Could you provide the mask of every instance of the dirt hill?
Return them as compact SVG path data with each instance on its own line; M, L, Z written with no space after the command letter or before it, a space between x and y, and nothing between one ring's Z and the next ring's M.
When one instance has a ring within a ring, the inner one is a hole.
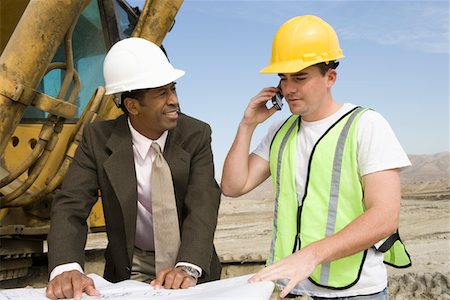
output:
M415 198L432 197L440 199L449 198L450 196L450 152L444 152L431 155L408 155L413 165L410 167L405 169L401 172L402 188L402 196L410 198Z
M403 183L408 184L416 182L433 181L438 181L444 179L448 180L450 175L450 152L444 152L431 155L408 155L412 163L412 167L407 168L401 172L402 180Z
M423 197L426 193L428 197L432 196L441 198L450 195L450 152L444 152L430 155L407 155L412 163L412 166L404 169L400 172L402 187L402 195L411 198ZM273 198L273 192L271 179L270 178L254 190L238 199L255 199L264 200Z

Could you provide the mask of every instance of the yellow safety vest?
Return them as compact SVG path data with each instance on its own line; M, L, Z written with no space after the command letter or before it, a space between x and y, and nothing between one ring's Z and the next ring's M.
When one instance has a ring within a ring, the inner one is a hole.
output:
M327 237L341 230L364 212L363 190L358 173L357 152L357 123L363 112L367 110L360 107L356 107L336 121L319 139L312 150L308 167L308 171L302 205L298 207L295 173L297 150L297 134L300 128L300 117L293 114L280 128L272 141L270 149L270 168L275 194L275 213L273 235L270 254L267 263L271 264L316 241ZM355 284L359 279L367 250L327 263L317 266L309 278L311 282L319 286L334 289L346 289ZM377 251L385 252L385 262L395 267L407 267L411 265L410 258L396 231Z

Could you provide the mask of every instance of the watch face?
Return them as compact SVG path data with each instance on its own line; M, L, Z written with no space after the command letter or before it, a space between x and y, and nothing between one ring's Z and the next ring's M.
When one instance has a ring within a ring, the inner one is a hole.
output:
M198 270L195 269L195 268L188 266L181 266L181 269L186 272L189 276L191 276L196 279L198 278L200 274L199 274Z

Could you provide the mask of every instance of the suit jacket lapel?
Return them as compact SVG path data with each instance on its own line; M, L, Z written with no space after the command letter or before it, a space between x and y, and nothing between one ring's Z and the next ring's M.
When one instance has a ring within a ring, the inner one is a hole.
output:
M111 150L111 154L104 164L105 171L122 209L123 220L125 228L127 248L130 261L131 261L134 248L137 212L137 183L132 146L131 134L127 122L126 116L121 116L118 120L118 122L105 146Z

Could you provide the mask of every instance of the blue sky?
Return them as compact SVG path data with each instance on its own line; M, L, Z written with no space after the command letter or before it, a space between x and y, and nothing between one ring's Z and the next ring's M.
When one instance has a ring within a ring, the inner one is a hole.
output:
M182 111L209 123L213 129L212 143L216 166L216 177L220 178L224 159L234 138L238 124L250 99L264 87L277 85L278 75L260 75L258 71L269 63L273 38L280 25L294 16L309 14L317 15L333 26L339 37L344 56L338 69L338 79L332 91L334 99L339 103L350 102L377 110L388 120L405 150L409 154L432 154L449 150L449 1L443 1L283 1L247 1L185 0L176 17L176 24L166 37L164 44L173 65L186 71L186 75L178 80L177 88ZM252 150L257 144L271 123L287 117L290 113L286 105L282 111L257 128L252 141ZM132 6L142 5L143 0L128 0Z

